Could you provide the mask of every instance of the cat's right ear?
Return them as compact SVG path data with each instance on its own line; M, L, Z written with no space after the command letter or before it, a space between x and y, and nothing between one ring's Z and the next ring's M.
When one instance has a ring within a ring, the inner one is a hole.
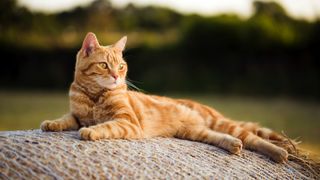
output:
M81 52L82 52L84 57L86 57L90 56L95 49L100 46L98 41L94 33L90 32L88 32L84 40L82 45Z

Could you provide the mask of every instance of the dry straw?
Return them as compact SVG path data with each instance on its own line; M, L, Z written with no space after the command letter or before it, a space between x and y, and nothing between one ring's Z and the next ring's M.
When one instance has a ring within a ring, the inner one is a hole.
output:
M289 161L295 162L295 163L300 165L303 168L300 170L304 171L309 174L308 176L315 179L319 179L320 177L320 160L318 157L310 155L310 152L298 146L302 142L297 139L291 140L283 131L282 133L283 137L285 137L285 141L270 141L273 143L278 146L285 148L289 153L289 158L288 156Z

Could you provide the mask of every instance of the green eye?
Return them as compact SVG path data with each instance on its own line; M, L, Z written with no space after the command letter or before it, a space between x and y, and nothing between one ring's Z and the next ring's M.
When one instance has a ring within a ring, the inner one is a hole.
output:
M102 62L98 64L100 68L101 67L103 69L107 69L107 67L108 67L106 63Z
M125 65L126 64L122 63L120 64L119 65L119 70L123 70L125 66Z

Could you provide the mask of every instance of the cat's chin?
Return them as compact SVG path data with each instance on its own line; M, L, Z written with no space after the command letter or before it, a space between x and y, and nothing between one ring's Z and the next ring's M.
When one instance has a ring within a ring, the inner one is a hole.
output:
M107 89L112 90L116 89L118 86L118 84L117 83L113 83L111 84L106 86Z

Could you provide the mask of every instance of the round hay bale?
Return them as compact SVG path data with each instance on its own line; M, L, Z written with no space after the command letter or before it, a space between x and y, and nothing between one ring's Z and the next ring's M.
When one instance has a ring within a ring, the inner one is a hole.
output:
M0 132L0 179L95 179L99 178L106 179L174 179L181 179L188 178L196 179L201 178L220 179L224 178L233 179L306 179L315 178L314 174L307 169L294 162L290 161L285 164L277 164L266 157L260 154L246 150L243 150L240 156L232 155L221 149L211 145L172 138L158 138L139 140L102 140L93 142L80 140L79 136L77 132L42 132L39 130L31 130L29 131L16 131Z

